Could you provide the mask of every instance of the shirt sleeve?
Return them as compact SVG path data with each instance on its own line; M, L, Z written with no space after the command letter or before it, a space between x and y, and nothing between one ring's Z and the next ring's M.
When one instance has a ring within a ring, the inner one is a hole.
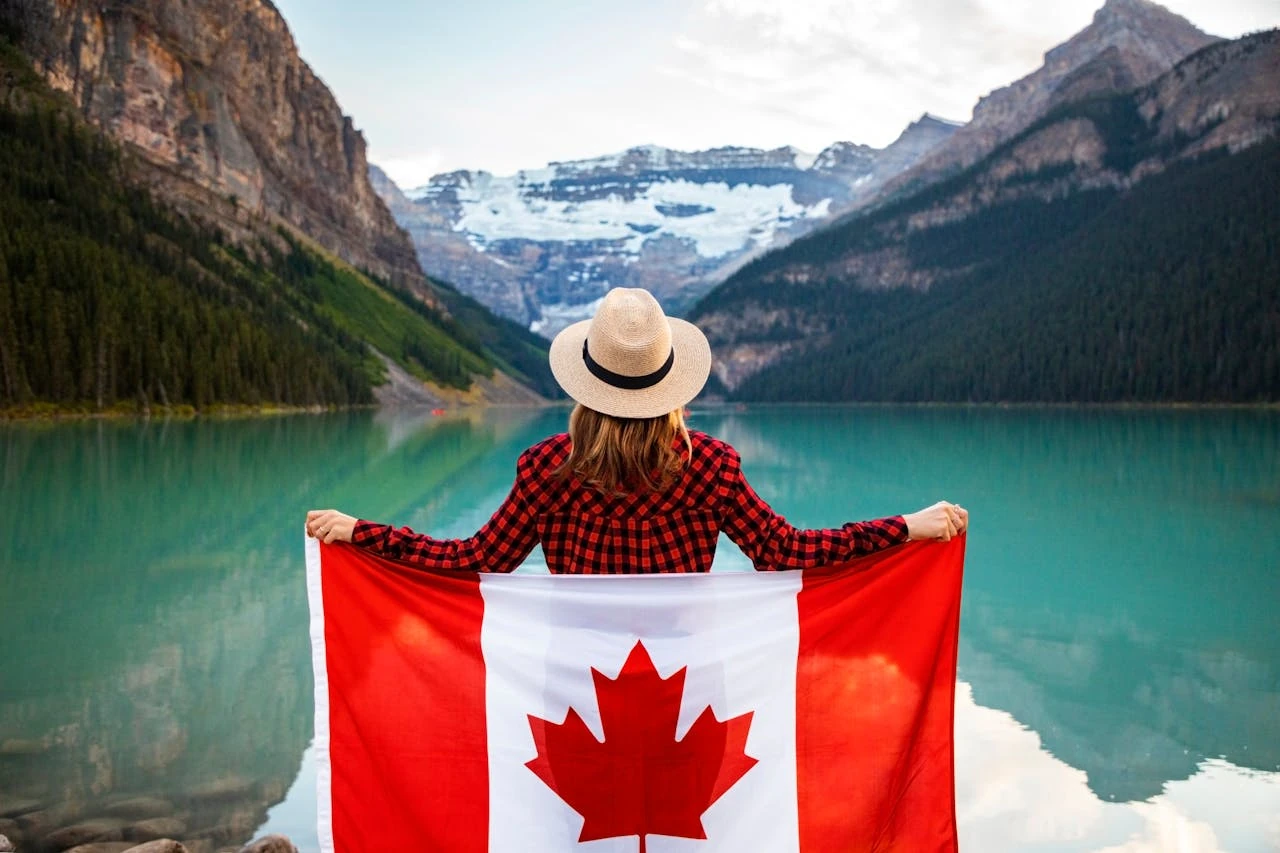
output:
M352 544L383 556L432 569L483 572L510 572L522 563L537 542L536 517L531 498L531 475L528 451L518 461L516 480L509 494L486 524L469 539L436 539L404 527L398 528L366 520L358 520L353 531Z
M731 448L719 474L717 488L721 517L721 528L750 559L758 571L797 570L841 563L906 542L909 536L905 519L901 516L845 524L840 528L807 530L795 528L758 496L742 474L739 454Z

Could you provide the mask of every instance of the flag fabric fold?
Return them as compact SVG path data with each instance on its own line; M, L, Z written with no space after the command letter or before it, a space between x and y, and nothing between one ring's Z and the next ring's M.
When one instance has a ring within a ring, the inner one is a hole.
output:
M843 566L802 572L563 576L426 572L347 545L305 540L315 680L319 836L323 853L379 851L650 853L832 851L955 851L956 843L952 727L964 536L947 543L910 543Z

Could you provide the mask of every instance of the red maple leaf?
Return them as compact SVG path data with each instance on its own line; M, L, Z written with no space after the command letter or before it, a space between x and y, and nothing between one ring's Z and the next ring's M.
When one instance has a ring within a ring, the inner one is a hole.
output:
M683 668L664 679L659 676L643 643L637 642L615 680L591 669L605 738L599 742L573 707L559 724L528 715L538 756L525 765L585 819L578 842L638 834L640 853L645 853L646 834L706 839L701 814L758 762L744 753L752 712L720 722L708 705L679 742L675 737L687 668Z

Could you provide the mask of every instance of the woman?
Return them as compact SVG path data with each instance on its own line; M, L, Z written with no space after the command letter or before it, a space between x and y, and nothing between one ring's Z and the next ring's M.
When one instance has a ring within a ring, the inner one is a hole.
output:
M540 541L551 573L593 574L709 571L719 532L723 530L761 570L791 570L844 562L913 539L949 539L967 529L967 511L944 501L915 513L820 530L797 530L762 501L743 477L737 452L724 441L685 428L681 412L707 382L712 357L706 337L692 324L666 316L647 290L618 288L607 293L594 318L565 328L551 344L550 363L557 382L578 404L571 415L569 432L542 441L520 455L514 488L487 524L468 540L442 540L328 510L309 511L306 532L327 542L347 541L385 556L436 569L507 572L517 567Z

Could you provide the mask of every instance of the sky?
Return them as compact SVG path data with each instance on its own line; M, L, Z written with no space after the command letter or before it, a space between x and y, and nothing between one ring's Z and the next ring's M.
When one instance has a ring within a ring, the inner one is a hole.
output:
M293 32L303 57L331 89L369 142L369 157L405 189L424 184L433 174L458 169L486 170L502 176L555 161L599 156L646 143L694 151L724 145L774 148L788 144L813 153L840 139L882 147L925 112L959 121L968 121L977 98L1038 68L1044 53L1087 25L1101 0L721 0L366 0L359 4L334 0L274 0ZM1280 0L1172 0L1164 5L1211 34L1229 37L1280 25Z

